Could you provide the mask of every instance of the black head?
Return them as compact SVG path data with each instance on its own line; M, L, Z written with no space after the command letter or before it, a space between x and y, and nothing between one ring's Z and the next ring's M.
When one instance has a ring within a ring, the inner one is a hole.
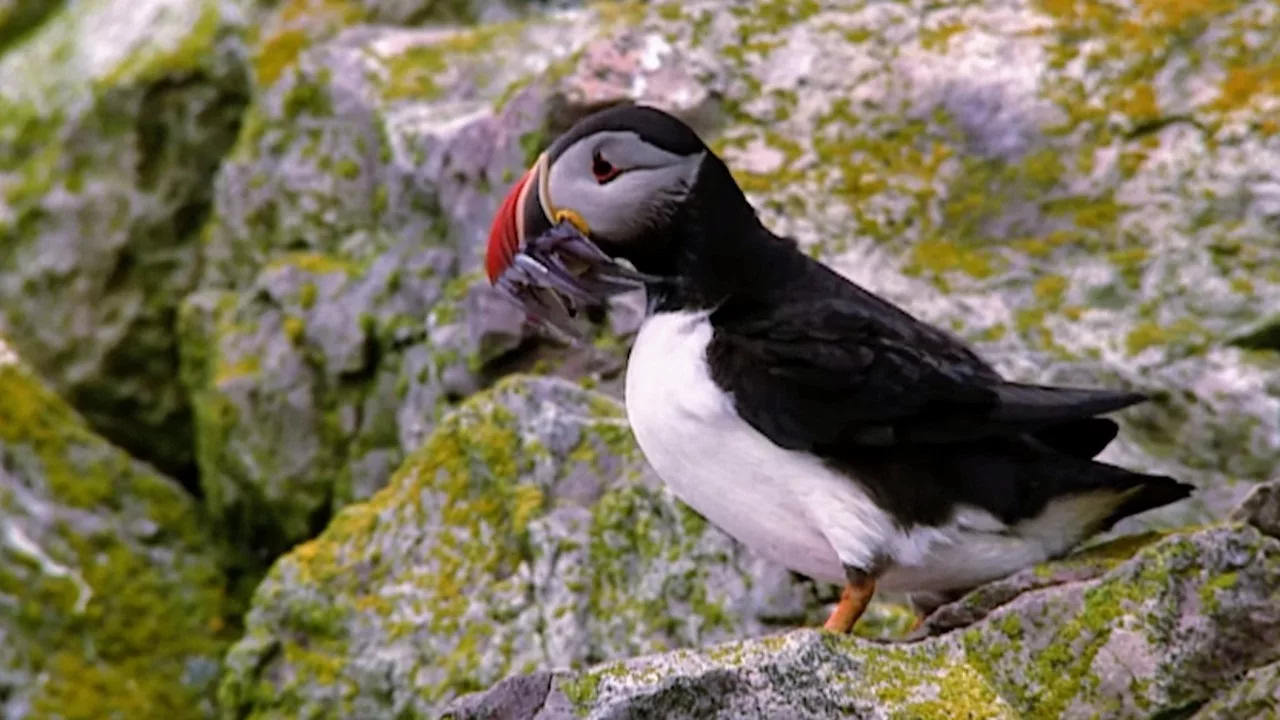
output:
M627 260L640 267L660 254L677 250L669 246L679 234L672 225L706 182L708 167L718 169L731 190L741 196L726 169L690 127L672 115L652 107L627 105L605 109L581 120L554 141L510 191L492 225L486 265L491 280L497 279L528 239L536 238L563 220L571 223L609 255Z

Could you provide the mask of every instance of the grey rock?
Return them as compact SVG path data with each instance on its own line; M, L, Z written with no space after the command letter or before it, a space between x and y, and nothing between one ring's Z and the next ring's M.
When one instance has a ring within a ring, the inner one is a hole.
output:
M198 507L180 487L93 433L81 418L26 367L0 337L0 539L0 718L54 717L165 717L180 720L215 717L214 694L222 657L230 640L229 603L217 542L202 523Z
M396 414L403 397L419 384L434 388L434 364L421 369L422 376L406 376L419 368L403 364L403 346L432 347L433 333L422 321L441 300L453 255L445 249L405 244L363 267L307 256L284 257L262 273L256 286L244 292L209 290L192 295L184 305L181 326L184 349L183 376L196 412L205 504L246 548L256 550L265 561L318 531L335 510L352 501L366 499L382 487L402 458Z
M631 40L626 55L601 57L598 49L564 61L564 37L582 37L605 22L598 12L578 12L495 27L410 29L354 26L302 53L250 108L241 139L217 178L214 213L206 233L203 290L187 299L182 316L184 383L193 400L202 486L213 513L266 560L318 531L342 505L369 497L430 432L442 412L505 373L549 366L565 377L615 378L622 364L618 336L634 330L640 313L621 304L612 328L598 326L593 346L542 349L523 312L500 297L479 273L491 220L508 186L550 139L554 128L586 113L593 102L651 98L678 89L670 108L692 117L707 113L712 101L669 61L679 55L651 34ZM532 78L556 62L568 64L545 77ZM512 65L503 53L517 53L525 62ZM607 69L608 83L593 81Z
M1098 717L1143 718L1192 710L1210 703L1198 717L1223 717L1227 709L1264 708L1274 701L1274 663L1280 655L1280 610L1273 598L1280 576L1280 542L1250 528L1220 527L1167 537L1146 547L1098 578L1070 581L1016 595L975 624L920 641L885 644L808 630L615 662L552 676L547 697L540 704L527 693L542 686L545 677L507 681L488 693L462 698L446 711L446 718L482 718L480 709L506 717L531 719L651 717L676 718Z
M1230 518L1237 521L1250 523L1263 532L1274 537L1280 537L1280 479L1256 486L1236 510L1231 513Z
M1273 663L1250 671L1231 689L1203 707L1191 717L1195 720L1213 720L1262 719L1274 717L1280 712L1280 663ZM518 712L529 705L510 704L512 711L506 717L520 717ZM512 685L518 685L518 679L512 679Z
M234 140L248 93L241 7L231 0L86 0L75 3L38 3L51 13L0 56L0 329L31 363L106 437L173 474L191 475L190 411L176 379L177 353L172 324L179 300L196 285L200 226L209 211L211 178Z
M471 398L445 418L384 489L368 502L346 506L318 538L298 547L278 561L256 592L245 638L229 653L221 697L232 718L292 709L319 717L432 717L456 696L522 672L573 667L606 659L764 634L768 629L821 621L821 602L810 584L770 568L675 500L643 467L616 401L560 379L515 376ZM482 714L506 703L528 708L540 682L536 678L504 686L502 702L482 699L472 710Z
M550 672L545 671L537 673L517 676L504 680L485 692L469 695L453 704L443 716L445 720L452 718L483 718L487 720L521 720L547 717L546 706L554 675Z

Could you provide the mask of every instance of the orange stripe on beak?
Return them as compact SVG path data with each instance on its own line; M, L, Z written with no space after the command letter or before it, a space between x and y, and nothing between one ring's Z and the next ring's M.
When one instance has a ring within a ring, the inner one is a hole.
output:
M538 165L529 170L513 185L494 218L490 232L486 256L486 270L490 283L494 284L502 274L511 264L520 248L522 240L522 217L529 184L537 172Z

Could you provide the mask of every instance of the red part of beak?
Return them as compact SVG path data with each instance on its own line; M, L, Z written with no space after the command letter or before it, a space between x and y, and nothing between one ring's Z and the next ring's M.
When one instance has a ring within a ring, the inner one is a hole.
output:
M497 280L511 264L521 245L521 217L524 207L524 200L528 186L536 171L536 166L526 172L512 187L499 209L491 226L486 257L486 271L491 284L495 284Z

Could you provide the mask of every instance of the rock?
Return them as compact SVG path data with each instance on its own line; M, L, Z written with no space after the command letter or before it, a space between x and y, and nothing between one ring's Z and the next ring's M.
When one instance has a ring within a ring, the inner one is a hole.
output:
M456 61L452 77L420 77L424 60L468 43L495 43L491 31L370 29L355 29L308 53L253 106L234 154L218 175L215 212L206 234L204 289L188 301L183 316L184 380L194 399L201 477L212 510L232 528L250 529L245 546L259 548L267 559L321 530L335 509L378 489L434 422L439 407L480 387L483 362L522 341L523 329L484 302L475 276L461 272L459 244L450 235L449 216L479 202L492 213L500 199L483 186L523 163L523 151L514 145L495 152L501 123L482 111L499 91L471 81L480 68ZM514 105L500 122L518 130L528 109Z
M1229 691L1216 698L1193 715L1193 720L1235 720L1239 718L1264 718L1274 716L1280 707L1280 663L1272 663L1266 666L1252 670L1235 686ZM524 708L528 705L513 704L503 707Z
M197 234L209 210L211 181L219 161L233 143L247 99L247 76L239 36L243 32L241 8L229 0L86 0L75 3L17 3L15 21L25 28L0 60L0 255L0 328L31 364L107 438L186 481L192 473L190 411L176 378L178 353L172 328L178 301L196 285L199 250Z
M619 22L592 10L568 15L472 29L353 28L301 54L251 108L241 138L217 177L215 211L206 233L203 289L187 301L182 322L184 381L194 401L202 485L210 507L264 561L316 534L343 504L368 498L433 428L440 412L506 373L540 367L563 376L608 379L619 373L624 346L615 337L635 330L635 307L624 307L596 332L595 345L566 350L539 346L522 313L493 292L479 272L491 219L511 182L557 132L600 103L652 98L676 90L671 108L693 119L713 116L713 101L670 61L679 56L652 34L629 37L624 53L609 55L586 42L596 27Z
M574 3L512 0L451 0L447 2L436 0L284 0L261 4L279 7L265 18L258 29L254 52L255 82L262 86L270 86L290 69L303 52L336 36L344 29L359 25L415 26L427 24L446 24L455 26L463 24L509 22L525 15L527 10Z
M483 688L513 673L572 667L635 654L759 635L772 628L822 620L812 586L752 556L676 501L643 468L616 401L560 379L515 376L470 399L445 419L386 487L367 502L343 508L324 533L280 559L256 592L245 638L230 651L220 699L229 718L286 712L318 717L429 717L457 694ZM525 697L537 687L511 692Z
M293 545L318 533L341 505L372 496L402 460L398 411L401 405L418 399L430 419L440 392L421 398L425 388L438 390L440 369L449 346L421 319L443 306L452 252L430 245L411 251L407 243L363 267L312 254L285 255L262 272L255 286L243 293L209 290L190 296L182 313L183 375L195 408L206 507L261 565ZM430 350L419 364L413 349Z
M714 109L699 126L769 224L869 289L973 341L1003 372L1024 381L1128 387L1150 393L1154 401L1117 416L1125 428L1102 459L1177 476L1205 488L1194 500L1116 526L1117 534L1220 517L1280 462L1280 356L1234 347L1232 340L1264 323L1260 310L1280 303L1280 277L1263 269L1280 266L1276 222L1280 215L1280 130L1271 118L1280 96L1259 79L1280 52L1273 4L1259 1L1170 12L1143 9L1142 21L1121 19L1104 3L1086 2L1081 11L1025 2L955 4L923 13L917 2L831 2L760 12L716 3L632 5L624 30L601 29L585 58L634 58L635 68L665 62L671 68L633 81L679 75L695 82L670 84L669 97L696 86ZM603 82L580 79L576 97L597 97L597 86L624 87L602 68ZM1175 37L1204 50L1189 54L1170 50ZM1268 47L1257 56L1234 49Z
M1199 717L1253 717L1222 714L1229 708L1265 707L1276 691L1274 664L1280 656L1280 606L1275 603L1275 588L1280 586L1280 542L1247 526L1225 526L1171 536L1148 546L1100 577L1022 593L971 626L918 642L883 644L807 629L767 637L604 664L585 670L509 680L486 693L458 700L443 716L453 719L492 717L531 719L645 717L682 718L833 718L1080 717L1142 718L1171 715L1186 716L1205 706ZM541 686L548 689L543 699L529 697Z
M1280 357L1230 346L1261 308L1280 299L1280 279L1255 271L1280 260L1267 175L1280 145L1264 119L1272 95L1222 78L1228 59L1206 52L1184 71L1156 73L1138 60L1166 62L1157 50L1178 33L1230 47L1276 31L1265 2L1194 16L1157 16L1139 32L1146 46L1114 28L1097 49L1077 47L1081 18L1019 3L962 5L935 13L921 26L912 2L866 5L853 1L778 13L718 12L719 3L603 6L479 27L420 29L352 27L300 50L259 93L235 152L219 174L202 285L236 297L237 327L258 327L267 314L258 294L271 265L303 252L342 265L355 285L377 259L434 247L452 298L439 305L439 284L407 290L435 315L426 332L356 327L359 317L383 317L375 303L343 295L346 343L374 335L375 369L342 380L261 376L238 381L257 409L228 418L198 410L199 434L231 454L202 453L202 473L211 496L232 496L229 483L273 499L260 515L290 518L281 545L306 537L351 497L343 479L357 474L370 492L430 430L438 412L505 372L534 370L591 379L612 394L636 319L635 304L619 302L587 352L550 350L476 279L489 223L507 185L556 134L595 107L637 100L661 105L694 123L728 161L766 220L855 280L923 317L967 336L1007 374L1019 380L1138 388L1155 401L1121 414L1124 431L1102 459L1179 477L1203 488L1194 499L1118 525L1115 535L1220 517L1280 461ZM274 445L272 427L321 425L320 408L344 407L377 395L376 406L396 415L396 432L365 433L344 420L330 450ZM196 373L193 395L238 404L206 373ZM308 341L301 354L330 369L342 364L330 345ZM1087 112L1080 87L1095 87L1106 108ZM197 348L242 343L237 338L204 336L190 341ZM286 339L278 332L255 340L262 354ZM1094 52L1115 59L1081 71ZM251 459L276 454L289 471ZM1209 212L1208 195L1233 212ZM360 385L341 399L334 387Z
M1280 538L1280 480L1275 480L1256 486L1236 510L1230 516L1231 520L1250 523L1266 534Z
M0 717L104 718L109 717L186 719L214 717L214 691L223 653L234 631L217 544L204 528L195 505L179 486L95 435L81 418L31 373L0 340L0 549Z

